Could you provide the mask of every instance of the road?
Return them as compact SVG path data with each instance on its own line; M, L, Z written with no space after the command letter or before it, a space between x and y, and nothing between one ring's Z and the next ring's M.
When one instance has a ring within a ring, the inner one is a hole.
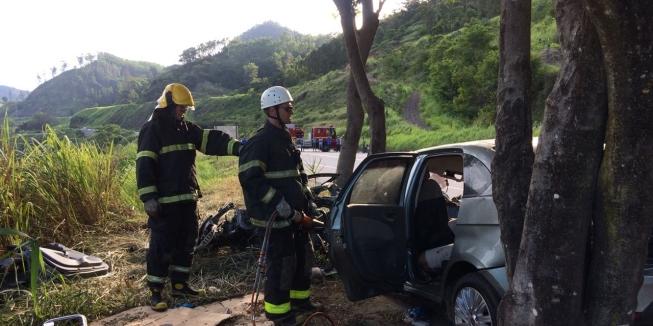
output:
M307 174L322 173L335 173L336 171L338 158L340 153L332 151L330 152L313 151L313 149L304 149L301 153L301 155ZM363 153L358 153L356 157L354 168L368 155Z

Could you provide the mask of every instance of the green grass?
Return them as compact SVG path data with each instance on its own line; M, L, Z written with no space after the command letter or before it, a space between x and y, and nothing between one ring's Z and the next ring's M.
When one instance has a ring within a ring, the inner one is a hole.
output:
M138 227L144 224L145 218L136 188L135 169L136 144L132 143L125 146L102 149L91 143L76 144L56 134L50 127L46 129L42 141L29 140L12 134L7 119L0 133L0 202L2 209L0 216L0 255L5 244L18 243L22 240L13 229L32 235L40 243L54 241L101 258L111 266L111 273L105 277L84 279L44 278L38 288L34 287L31 292L21 289L0 292L0 325L33 325L49 318L81 312L92 320L114 314L128 308L147 304L147 292L144 286L145 262L148 235L145 229ZM204 252L198 255L194 271L197 276L192 281L201 285L219 287L221 291L200 297L193 303L200 304L242 293L248 289L253 273L255 255L250 252L235 255L225 254L216 258L215 253ZM211 157L199 154L197 160L198 182L212 193L212 199L226 193L219 201L230 200L237 201L240 196L237 178L237 157Z
M62 241L70 243L89 226L95 225L112 216L120 216L129 217L134 200L130 183L130 165L125 163L127 151L117 151L111 146L107 149L102 149L91 143L74 144L66 136L60 137L52 128L46 127L42 140L29 139L11 134L7 120L1 129L0 144L0 206L3 210L0 216L0 227L16 229L42 241ZM3 244L7 244L8 239L4 239Z

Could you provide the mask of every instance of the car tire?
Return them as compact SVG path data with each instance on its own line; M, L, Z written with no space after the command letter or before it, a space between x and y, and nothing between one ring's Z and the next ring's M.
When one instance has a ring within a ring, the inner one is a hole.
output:
M492 326L497 325L497 308L500 298L492 286L478 273L471 273L465 275L456 282L447 301L447 310L449 318L454 325L473 325Z

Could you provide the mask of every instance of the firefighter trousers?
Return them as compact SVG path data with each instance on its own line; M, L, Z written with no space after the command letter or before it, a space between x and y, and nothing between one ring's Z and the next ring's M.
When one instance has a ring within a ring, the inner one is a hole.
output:
M198 216L197 205L195 201L169 204L162 204L158 217L149 217L148 226L151 232L147 257L147 276L149 288L162 288L165 283L165 279L168 275L173 283L182 283L188 281L198 229Z
M268 319L272 320L284 318L289 315L291 310L291 300L310 300L310 279L313 260L313 250L309 240L308 233L299 229L295 224L291 226L279 229L273 229L271 232L266 264L266 279L264 288L265 302L265 312Z

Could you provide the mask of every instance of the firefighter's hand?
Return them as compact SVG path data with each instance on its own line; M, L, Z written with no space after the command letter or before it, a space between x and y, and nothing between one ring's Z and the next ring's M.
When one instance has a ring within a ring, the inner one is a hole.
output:
M315 217L319 217L321 214L321 213L318 209L317 205L312 201L309 201L308 208L307 212L309 216L315 218Z
M160 204L158 203L157 199L150 199L144 203L144 209L148 216L155 218L158 217L160 208Z
M301 226L302 230L306 231L310 231L312 229L313 225L313 218L310 217L310 216L300 213L301 216L300 219L297 223Z
M304 215L302 212L295 210L292 217L292 221L295 223L300 223L303 221Z

